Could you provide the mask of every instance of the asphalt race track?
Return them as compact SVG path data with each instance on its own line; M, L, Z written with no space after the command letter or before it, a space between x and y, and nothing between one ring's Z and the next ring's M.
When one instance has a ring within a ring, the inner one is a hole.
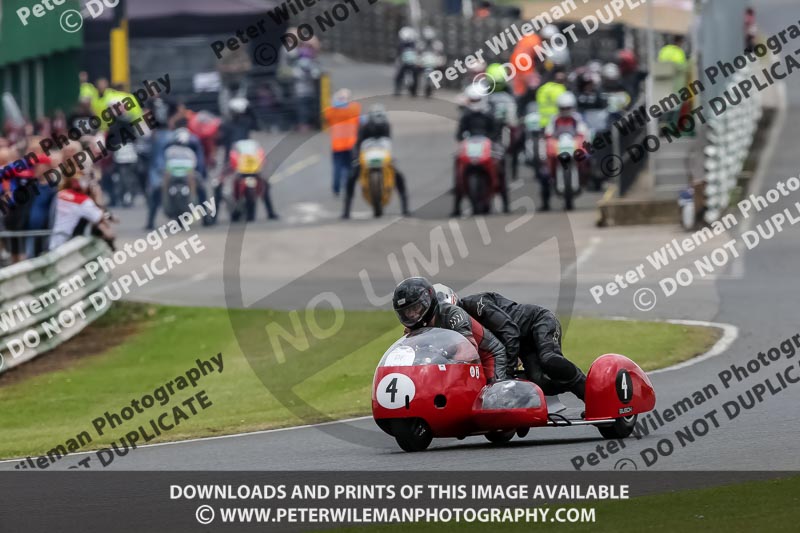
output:
M639 319L688 319L730 324L739 328L738 338L721 354L691 366L653 375L661 411L712 382L719 385L718 373L735 363L742 364L800 332L797 309L797 266L800 262L800 229L789 227L721 271L677 292L648 312L640 311L631 303L632 290L596 305L588 289L636 266L649 253L684 233L673 227L595 230L592 206L599 196L587 193L570 219L576 250L574 261L563 264L563 251L549 241L473 278L468 268L463 280L470 290L490 289L547 305L555 305L563 272L578 271L574 314L584 316L623 316ZM282 177L274 186L273 197L284 219L277 223L258 222L247 227L238 277L248 305L293 308L306 301L328 283L345 293L350 284L361 287L351 273L371 263L385 266L387 253L402 245L401 240L384 242L371 258L355 254L351 271L332 271L330 278L302 286L295 301L252 297L271 293L390 224L400 224L410 240L427 233L449 213L454 124L446 118L401 111L391 115L396 131L396 156L408 178L413 209L421 207L419 199L441 196L439 202L420 209L412 220L396 221L397 203L382 222L369 220L363 203L356 197L357 220L346 223L337 220L341 203L330 192L327 141L322 135L310 139L282 167ZM350 422L144 447L113 463L110 468L126 470L570 470L572 457L588 454L605 443L595 428L539 429L504 446L492 446L481 437L436 441L426 453L402 453L391 438L384 435L379 445L358 445L336 437L357 428L383 435L369 418ZM800 385L790 385L775 395L766 392L764 400L729 422L721 406L770 376L775 384L775 371L796 363L799 358L782 360L713 398L640 440L626 440L626 448L599 462L598 469L631 468L630 458L640 470L645 469L640 452L680 429L716 408L719 425L666 457L660 457L652 469L687 470L785 470L798 467ZM218 227L202 235L208 251L190 273L179 269L133 296L137 299L170 303L218 305L225 296L222 260L225 255L226 227ZM786 79L784 112L779 113L774 150L750 192L764 192L789 177L798 175L797 141L800 137L800 82L790 77ZM360 67L342 62L333 81L334 88L352 80L358 97L387 93L390 87L391 67ZM794 0L755 2L770 7L759 10L759 27L765 35L798 18ZM751 229L798 200L790 196L751 219ZM122 237L139 235L143 213L139 210L128 212ZM560 213L535 214L536 224L545 228L565 217ZM514 195L535 194L527 170L523 171L526 183ZM655 276L640 284L660 294ZM488 218L489 225L507 224L513 217ZM679 260L665 269L663 275L674 273L683 263ZM80 459L78 455L62 460L64 468ZM480 264L486 258L477 253L469 262ZM614 348L597 346L597 355Z

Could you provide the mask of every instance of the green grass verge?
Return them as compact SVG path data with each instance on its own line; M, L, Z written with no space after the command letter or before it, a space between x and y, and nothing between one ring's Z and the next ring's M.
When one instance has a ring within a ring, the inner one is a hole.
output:
M138 323L137 331L120 344L99 354L70 361L63 368L0 384L0 429L0 458L41 454L87 429L94 440L88 448L103 447L204 388L213 405L163 435L157 440L173 440L286 426L317 421L298 418L278 401L265 387L243 355L230 324L233 320L239 332L253 331L262 340L265 325L272 321L289 325L288 312L249 310L228 311L220 308L192 308L120 304L91 328L94 335L117 336L122 326ZM382 353L402 332L392 312L349 312L344 328L320 346L303 354L301 364L264 363L263 370L279 377L304 373L309 376L291 390L319 411L319 417L341 418L370 414L370 389L375 366ZM566 333L564 349L569 358L585 369L601 352L610 351L629 355L645 369L654 369L685 360L705 351L718 337L717 330L659 323L611 321L575 318ZM182 390L164 407L157 406L134 417L132 421L98 439L90 423L107 410L118 413L125 405L184 373L195 364L196 358L207 359L219 352L223 353L224 371L201 378L196 389ZM316 313L320 324L333 323L332 314ZM83 343L81 336L69 342Z
M555 523L531 524L491 524L490 529L506 532L541 531L611 533L632 529L638 532L659 533L672 533L680 531L702 531L707 533L756 532L771 532L796 531L800 515L800 477L747 483L714 488L685 491L640 497L624 501L602 502L589 506L596 508L596 522L579 524ZM486 531L488 524L415 524L413 525L369 526L369 531L384 532L403 531L426 532L439 532L448 530L469 531ZM337 531L364 532L364 528L337 529Z

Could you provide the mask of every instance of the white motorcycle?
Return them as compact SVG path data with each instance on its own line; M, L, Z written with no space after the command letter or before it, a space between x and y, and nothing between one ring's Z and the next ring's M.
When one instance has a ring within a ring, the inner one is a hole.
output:
M432 79L432 73L437 70L443 65L444 61L443 51L435 49L426 50L422 52L419 65L423 79L424 87L424 93L426 98L431 98L435 88Z
M542 149L543 135L543 129L541 126L541 117L537 103L532 103L527 106L525 118L523 119L524 129L524 148L526 163L534 169L534 175L537 180L543 179L547 174L542 167L544 163L542 154L545 153Z
M565 210L570 211L574 209L574 198L581 194L581 190L580 175L577 163L574 157L570 157L568 161L560 160L556 164L556 169L554 187L556 194L564 198ZM579 148L576 137L572 133L563 132L558 137L558 154L572 154Z

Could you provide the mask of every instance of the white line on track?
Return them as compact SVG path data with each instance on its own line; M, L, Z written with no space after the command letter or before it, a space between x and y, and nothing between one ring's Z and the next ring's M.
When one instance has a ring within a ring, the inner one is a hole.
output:
M730 324L690 320L663 320L663 322L674 324L711 327L723 330L723 335L708 352L691 359L663 369L647 372L648 376L663 373L689 367L724 353L738 337L739 328ZM140 445L136 448L147 448L225 439L252 436L322 427L330 425L361 421L371 419L371 415L353 418L281 428L208 437L204 437L175 441ZM68 456L76 456L96 453L96 449L79 452L69 453ZM20 462L26 457L0 460L0 464ZM610 317L611 320L628 321L636 320L626 317Z
M320 155L314 154L291 165L284 170L276 173L271 176L269 180L269 184L275 184L303 170L320 162Z
M723 331L722 337L712 346L710 350L703 354L683 362L661 369L649 372L648 375L660 374L685 368L692 366L722 354L729 348L738 337L739 329L737 326L731 324L689 320L667 320L667 323L683 325L712 327L720 329Z
M354 418L324 422L320 423L264 430L208 437L204 437L175 441L137 445L136 448L147 448L188 443L217 440L247 436L275 433L289 431L315 428L329 425L360 421L373 418L370 416L363 416ZM98 450L88 450L90 451L72 452L65 457L93 454ZM25 459L25 457L12 459L0 460L0 464L19 462Z
M568 265L562 272L562 276L566 276L572 273L573 270L582 265L591 257L599 245L602 241L602 238L596 236L591 238L589 245L585 248L577 258L576 261Z

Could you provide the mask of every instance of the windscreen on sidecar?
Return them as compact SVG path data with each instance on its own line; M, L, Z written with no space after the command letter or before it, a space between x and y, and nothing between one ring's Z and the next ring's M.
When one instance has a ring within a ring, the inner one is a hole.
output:
M480 364L480 359L476 350L466 338L455 331L436 328L423 328L412 332L395 342L385 353L378 366L407 366L461 364Z

